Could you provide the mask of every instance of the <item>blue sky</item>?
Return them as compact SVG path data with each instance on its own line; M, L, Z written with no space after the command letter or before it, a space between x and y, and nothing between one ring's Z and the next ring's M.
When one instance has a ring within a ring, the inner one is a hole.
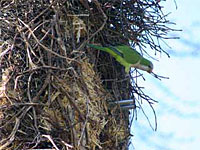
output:
M169 52L171 58L168 58L164 55L160 56L159 61L153 61L154 65L154 72L164 76L167 76L171 79L164 79L161 81L157 80L147 73L143 73L147 81L140 80L140 85L145 86L145 92L160 103L154 105L157 114L158 122L158 129L156 132L151 129L141 110L138 113L138 119L132 124L132 132L133 136L132 140L133 146L129 149L140 150L194 150L198 149L200 140L200 87L199 89L200 81L200 33L200 19L199 15L200 9L200 0L189 1L191 0L180 1L182 0L176 0L178 7L177 11L173 0L167 0L166 2L162 2L166 12L172 12L168 18L170 20L176 23L175 29L181 29L184 31L171 33L171 35L180 37L180 40L168 40L167 42L171 47L171 49L166 47L165 50ZM153 125L154 121L153 114L150 107L144 103L143 108L148 115Z

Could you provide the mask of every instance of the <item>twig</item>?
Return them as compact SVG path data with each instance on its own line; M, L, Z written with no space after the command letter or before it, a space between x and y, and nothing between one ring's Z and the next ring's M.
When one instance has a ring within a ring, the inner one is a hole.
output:
M55 148L56 150L60 150L59 149L54 142L50 135L42 135L42 137L46 137L52 144Z
M78 63L79 63L79 62L73 59L71 59L65 56L63 56L53 51L41 43L39 39L38 41L38 39L33 32L30 27L26 24L20 19L18 18L19 21L29 30L31 34L38 44L39 45L45 50L61 58L65 59L69 61L74 61Z
M32 75L35 73L33 72L32 72L29 77L28 80L27 94L28 96L29 102L32 103L32 100L30 92L31 87L31 83ZM35 107L32 107L33 113L34 123L35 129L36 127L37 132L39 132L38 128L37 117L35 109Z
M151 74L156 78L160 80L163 79L169 79L169 77L165 77L160 75L158 75L152 72Z
M16 118L15 125L11 133L8 137L8 138L5 139L0 141L0 146L1 144L0 149L1 150L3 150L4 149L14 141L15 137L15 135L19 127L20 123L20 119L18 118ZM6 141L6 142L4 145L3 143Z
M104 19L104 21L100 28L95 32L85 41L76 49L76 51L80 51L86 44L87 43L97 34L103 29L106 23L108 18L107 17L103 10L102 9L98 1L99 0L93 0L93 1L97 7L103 15Z
M0 141L0 146L1 144L0 149L1 150L3 150L4 149L13 142L15 138L15 134L17 133L21 120L25 115L31 108L33 106L29 106L29 107L24 108L26 107L21 108L24 109L24 110L20 116L18 117L16 117L15 125L11 133L8 137L8 138L5 139ZM4 145L3 143L6 141L6 142Z
M74 148L73 146L69 144L64 141L61 142L66 146L67 150Z
M85 119L81 113L79 108L78 107L74 102L72 99L75 99L69 95L66 91L62 85L62 81L61 83L60 79L58 79L55 75L55 79L58 81L59 85L58 83L57 86L63 93L68 99L69 101L77 112L78 112L79 115L81 120L84 121L85 121Z
M0 50L0 58L7 54L9 51L13 49L14 45L13 43L10 47L10 44L7 49L2 52ZM4 46L2 45L0 47L1 48Z

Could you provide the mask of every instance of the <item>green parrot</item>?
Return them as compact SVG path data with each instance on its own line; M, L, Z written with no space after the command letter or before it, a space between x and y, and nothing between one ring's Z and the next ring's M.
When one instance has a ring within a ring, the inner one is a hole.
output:
M151 73L153 69L153 66L152 62L143 57L142 55L135 50L133 49L129 46L125 45L116 46L104 47L96 45L91 44L87 44L87 46L103 51L104 51L108 53L116 59L119 63L125 67L126 74L127 73L129 73L131 67L132 67L145 71L149 73Z

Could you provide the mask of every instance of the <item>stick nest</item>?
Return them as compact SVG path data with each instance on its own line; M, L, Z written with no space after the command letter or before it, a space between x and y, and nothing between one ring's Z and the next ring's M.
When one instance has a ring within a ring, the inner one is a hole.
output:
M153 35L157 40L165 38L166 33L171 30L165 26L168 22L162 14L158 1L150 0L146 1L142 0L107 1L101 0L102 1L93 0L91 3L86 0L76 0L72 1L62 0L19 0L15 1L11 0L0 0L0 100L0 149L45 149L49 148L60 149L127 149L129 137L128 111L122 111L118 105L111 107L108 102L123 99L134 98L134 92L145 99L137 87L130 84L130 80L125 77L124 68L115 61L110 55L84 47L87 42L104 45L129 44L133 46L138 46L142 51L146 43L156 52L162 52L160 45L154 41ZM151 102L151 98L146 100Z

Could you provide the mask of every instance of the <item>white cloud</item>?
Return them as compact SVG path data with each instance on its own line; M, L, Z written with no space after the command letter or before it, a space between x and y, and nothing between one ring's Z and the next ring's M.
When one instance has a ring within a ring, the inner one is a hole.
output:
M145 92L160 102L155 106L157 114L158 122L158 131L156 132L152 131L141 111L138 114L138 120L134 122L132 133L134 134L133 143L136 150L189 150L187 149L194 150L199 147L200 133L199 129L200 123L200 87L199 89L200 81L200 55L199 57L200 49L200 27L200 19L198 15L200 3L200 0L190 1L184 1L177 0L178 10L175 12L175 7L171 7L173 4L173 0L171 1L165 1L170 4L164 7L169 11L173 11L171 16L178 25L178 28L182 28L183 32L178 33L182 39L169 41L169 45L173 48L170 51L172 57L169 60L166 56L162 55L159 62L155 61L153 62L155 67L154 72L168 77L171 79L159 81L148 74L145 74L146 81L140 80L140 85L145 87ZM153 115L150 109L147 105L143 105L152 123L153 121Z

